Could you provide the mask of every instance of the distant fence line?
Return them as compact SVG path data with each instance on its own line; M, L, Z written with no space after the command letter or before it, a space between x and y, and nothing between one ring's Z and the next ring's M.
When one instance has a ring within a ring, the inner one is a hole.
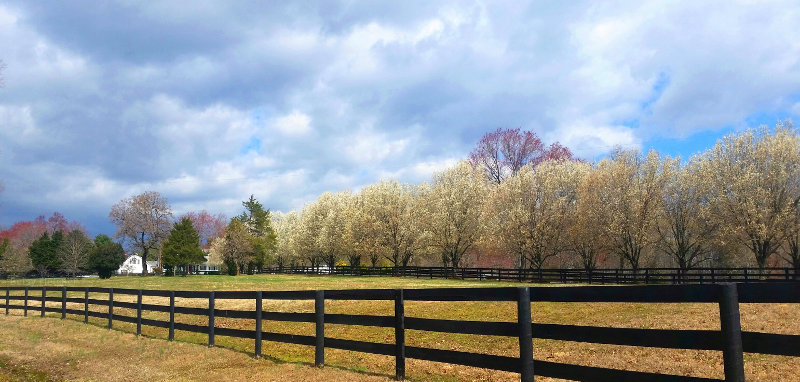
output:
M274 267L261 269L261 273L366 276L396 276L422 278L466 279L527 282L610 284L661 284L710 283L733 282L742 283L776 281L800 281L800 271L793 268L695 268L683 270L679 268L641 268L636 271L624 268L608 269L596 269L590 272L583 269L560 269L544 268L540 270L532 269L500 268L463 268L410 266L406 267L364 267L338 266L332 267Z
M406 358L448 363L519 373L521 381L533 381L534 375L573 380L602 382L624 380L647 381L719 381L715 379L595 367L534 360L533 338L590 343L662 348L712 350L722 351L725 381L744 381L743 352L792 356L800 356L800 335L791 335L741 331L739 303L800 303L800 283L714 284L713 285L670 285L410 289L267 291L179 291L81 287L0 287L4 295L6 316L12 310L21 310L26 317L31 310L44 317L46 312L60 313L62 320L69 315L81 316L86 323L90 317L106 318L109 330L118 321L135 323L138 336L143 325L168 329L168 339L173 340L175 330L208 334L208 345L214 346L216 336L229 336L254 340L254 355L262 355L262 341L270 341L315 346L315 365L323 366L326 347L395 357L397 380L405 378ZM536 323L531 322L531 302L711 303L719 305L721 330L675 330L619 328ZM515 303L517 307L517 322L468 321L405 317L405 301L502 301ZM405 346L406 330L419 330L432 332L515 337L519 339L519 357ZM325 337L325 324L352 325L394 328L394 343L378 343ZM325 300L371 300L394 301L394 315L325 314ZM315 300L314 313L263 312L263 299ZM262 320L315 323L314 335L295 335L262 331ZM254 319L254 330L215 327L215 317ZM215 301L221 299L253 300L254 310L215 309ZM207 317L207 326L175 322L175 313ZM207 308L175 306L175 297L208 300ZM142 304L142 296L169 297L169 305ZM170 313L168 321L141 318L143 311ZM114 307L135 309L136 317L114 313ZM136 295L136 303L115 301L115 295ZM69 309L66 303L83 304L83 309ZM100 306L108 311L92 311L89 306Z

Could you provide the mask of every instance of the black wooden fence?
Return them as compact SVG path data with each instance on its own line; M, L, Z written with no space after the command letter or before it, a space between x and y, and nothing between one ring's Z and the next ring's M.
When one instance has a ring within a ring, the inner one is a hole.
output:
M254 339L255 356L261 356L263 340L315 346L315 365L324 365L324 348L330 348L393 356L396 360L396 377L401 380L405 375L405 359L410 358L520 373L522 381L532 381L535 375L582 381L715 381L708 378L672 375L566 364L535 360L532 338L658 348L722 350L725 381L744 381L743 352L795 356L800 356L800 335L790 335L742 331L739 318L739 303L800 303L800 283L731 284L711 285L676 285L478 288L341 290L294 291L178 291L67 287L1 287L6 315L12 309L38 313L42 316L47 312L60 313L62 319L70 315L81 316L86 323L90 316L107 319L108 328L113 328L115 321L135 323L139 335L143 325L168 329L168 338L173 339L175 330L208 334L208 345L214 345L215 335ZM619 328L531 323L531 302L552 302L704 303L719 304L721 330L672 330ZM495 322L451 320L404 317L404 301L504 301L517 303L517 322ZM519 339L519 356L515 357L405 346L405 330L515 337ZM325 324L353 325L395 328L395 343L378 343L325 337ZM386 300L395 302L394 316L325 314L325 300ZM262 309L263 299L315 301L315 313L266 312ZM262 330L262 320L316 323L315 333L311 335L282 334ZM215 299L246 299L254 301L255 309L250 311L215 309ZM253 319L255 330L215 327L215 317ZM208 300L208 308L175 307L175 297ZM208 325L195 325L175 322L175 313L207 317ZM169 306L142 303L142 296L169 297ZM169 312L169 321L142 318L142 311ZM113 311L115 307L135 309L136 316L119 315ZM136 295L136 302L115 301L115 295ZM83 309L68 309L67 303L83 303ZM108 294L106 299L90 298L90 293ZM103 306L104 312L89 310L90 305Z
M478 268L416 267L363 267L337 266L333 268L323 267L303 267L263 268L261 272L266 273L368 276L397 276L421 278L442 278L529 282L611 284L660 284L715 283L732 282L743 283L773 281L800 281L800 271L793 268L696 268L684 270L677 268L643 268L636 270L620 268L614 269L597 269L590 272L583 269L548 269Z

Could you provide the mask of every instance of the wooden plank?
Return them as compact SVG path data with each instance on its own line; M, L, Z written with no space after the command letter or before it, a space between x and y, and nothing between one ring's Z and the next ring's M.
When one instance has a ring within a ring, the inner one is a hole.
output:
M298 291L262 291L262 299L285 300L311 300L315 298L315 291L311 290L302 290Z
M115 294L124 295L138 295L138 289L118 288L114 288L113 290Z
M325 298L329 300L394 300L394 290L388 289L357 289L355 290L325 290Z
M142 290L143 297L144 296L165 297L170 297L170 291L164 290Z
M480 335L507 336L516 337L518 334L518 327L516 323L506 322L465 321L461 320L452 320L432 319L405 317L405 328L409 330L420 330L447 333L473 334Z
M504 288L445 288L423 289L404 289L404 296L406 301L516 301L516 288L510 287Z
M533 323L532 328L534 338L591 343L664 348L709 350L722 350L722 338L719 331L711 330L674 330L652 329L619 328Z
M328 324L354 325L359 326L384 327L395 327L395 317L391 316L354 315L344 314L325 314L325 323Z
M208 292L204 291L174 291L175 297L186 298L207 298L208 296Z
M169 328L170 324L168 321L164 321L151 319L142 318L142 324L146 326L150 326L164 328Z
M566 364L544 361L534 360L534 366L537 376L579 381L596 382L616 382L621 381L654 382L708 382L721 381L716 379L686 376L669 375L654 373L633 371Z
M742 332L742 337L743 351L750 353L769 354L791 356L800 356L800 335L793 335L755 332Z
M644 285L640 286L590 286L568 287L531 287L532 302L636 302L659 303L691 302L718 303L717 289L712 285Z
M108 300L92 299L88 299L87 302L91 305L98 305L107 306L108 302Z
M215 299L253 299L255 296L255 292L251 291L215 291Z
M215 336L225 336L250 339L255 339L255 332L251 330L246 330L236 329L217 327L215 330Z
M278 333L262 332L262 336L263 340L268 341L287 343L303 345L314 346L316 343L316 336L301 335Z
M779 282L774 283L763 283L737 284L737 289L738 301L741 303L800 303L800 282Z
M175 306L173 311L177 314L191 315L207 317L208 313L208 309L204 308L183 307ZM204 291L205 297L207 297L207 292Z
M217 317L234 318L251 319L255 319L256 313L252 311L228 310L224 309L214 309L214 315Z
M115 303L115 307L118 307L130 309L137 309L137 303L125 302L120 301L116 301Z
M328 348L333 348L352 351L374 354L395 356L395 344L388 344L368 342L352 340L329 338L325 338L325 346Z

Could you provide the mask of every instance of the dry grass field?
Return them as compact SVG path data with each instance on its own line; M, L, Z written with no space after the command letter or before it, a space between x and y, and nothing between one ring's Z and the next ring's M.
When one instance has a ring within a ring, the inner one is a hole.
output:
M325 380L390 380L394 373L394 358L326 348L326 368L312 368L313 347L264 341L262 360L252 360L254 346L251 340L217 336L215 349L206 348L206 334L176 331L175 342L167 342L167 329L143 327L143 338L136 338L134 324L115 322L115 331L105 330L105 319L90 318L91 325L82 325L80 316L68 316L68 320L19 317L20 310L9 316L0 315L0 380L126 380L132 378L151 380L235 380L255 378L286 381ZM511 283L372 277L266 276L120 277L110 279L54 280L21 280L0 285L57 286L63 285L176 290L292 290L311 289L481 287L520 285ZM720 351L676 350L534 339L534 357L541 360L672 374L722 378L722 356ZM618 327L674 329L720 329L717 304L547 303L532 303L533 322ZM406 301L406 317L496 321L516 321L516 304L508 302L426 302ZM512 356L519 354L517 340L513 338L472 335L459 335L407 330L407 345ZM741 304L742 330L792 334L800 334L800 304ZM512 381L520 379L517 374L408 359L406 368L408 379L431 381ZM799 381L800 357L745 354L745 368L749 381ZM393 329L327 324L326 337L393 343ZM326 313L393 315L393 302L326 301ZM313 323L263 321L263 331L313 335ZM313 301L290 301L264 300L263 311L294 312L313 312ZM251 320L216 317L216 326L252 330L255 326ZM215 308L253 310L253 300L218 300ZM177 306L206 307L208 300L176 298ZM176 321L206 326L206 318L176 314ZM144 297L144 303L168 304L168 298ZM144 318L168 320L168 313L145 313ZM135 316L135 311L115 307L115 313ZM134 302L136 297L116 295L114 300ZM98 294L92 298L107 298L105 294ZM75 304L74 309L83 309L82 304Z

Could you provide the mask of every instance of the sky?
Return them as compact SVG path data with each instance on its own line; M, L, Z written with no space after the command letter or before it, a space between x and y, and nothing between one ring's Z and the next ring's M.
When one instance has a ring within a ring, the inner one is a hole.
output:
M200 210L236 216L251 193L270 210L296 210L325 191L354 190L387 177L416 184L467 156L482 135L497 128L520 128L536 132L546 143L559 141L587 160L600 159L615 147L649 150L686 157L710 147L725 134L789 118L800 119L800 2L791 1L353 1L293 2L203 1L35 2L11 0L0 3L0 58L5 64L0 101L0 227L58 211L84 225L91 234L115 232L107 213L120 200L152 189L167 197L175 215Z

